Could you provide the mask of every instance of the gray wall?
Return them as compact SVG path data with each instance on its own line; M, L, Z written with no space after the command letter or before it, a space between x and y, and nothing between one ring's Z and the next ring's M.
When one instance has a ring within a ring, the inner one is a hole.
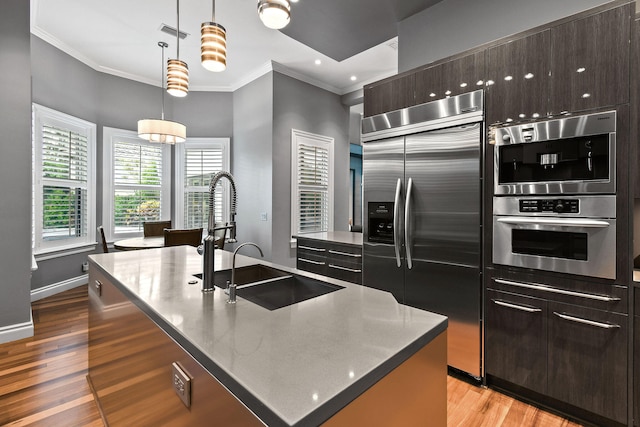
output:
M349 176L349 107L342 104L340 96L279 73L273 73L274 100L273 115L273 186L278 190L273 192L273 228L272 257L274 262L295 267L295 249L290 249L291 227L291 131L295 129L334 138L335 173L334 178L334 230L348 230Z
M268 73L235 91L233 95L233 114L234 120L232 146L232 173L236 181L238 213L237 218L237 238L240 243L252 241L260 246L267 260L272 260L272 225L273 221L272 208L272 185L273 166L272 162L273 140L273 73ZM255 248L244 248L243 253L252 256L258 256ZM267 221L260 221L261 212L267 212Z
M102 130L104 126L133 130L137 129L137 120L144 118L160 118L162 106L162 90L157 87L98 72L35 36L31 36L31 59L33 90L32 98L34 102L97 124L97 181L96 204L97 224L102 224ZM231 137L233 129L233 118L232 111L233 95L229 93L207 92L192 92L185 98L179 100L165 94L165 115L167 119L179 121L187 125L187 137ZM38 261L38 268L31 280L31 289L36 289L82 275L81 265L93 251ZM30 203L29 198L23 196L30 194L30 190L22 193L23 200ZM25 167L31 169L31 158ZM30 127L30 106L27 118Z
M29 291L31 247L30 231L31 227L30 215L31 209L31 120L30 57L30 15L29 2L22 0L3 0L0 4L0 67L3 73L0 83L0 126L2 130L0 145L0 217L2 221L0 227L0 329L30 321L30 300Z
M398 54L398 73L403 72L467 50L488 42L538 26L608 2L607 0L495 0L471 1L465 0L445 0L430 8L412 16L399 23L398 28L399 49Z

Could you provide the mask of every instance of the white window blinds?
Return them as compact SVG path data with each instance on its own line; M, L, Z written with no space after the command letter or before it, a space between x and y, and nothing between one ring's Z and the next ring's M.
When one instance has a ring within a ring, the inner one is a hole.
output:
M293 166L294 173L292 189L293 220L292 235L317 232L324 232L332 230L333 202L332 171L333 165L333 139L316 135L309 134L294 130L292 134Z
M114 225L116 233L120 232L141 231L143 222L148 221L156 221L161 219L162 190L163 160L162 146L128 142L117 140L113 144L113 174L114 196Z
M95 183L94 165L95 125L68 115L34 104L33 151L33 169L34 173L33 188L33 244L35 253L51 250L57 250L91 243L95 237L93 230L94 219Z
M177 178L181 185L176 190L176 204L182 208L176 221L185 228L194 228L201 227L207 230L208 224L209 198L209 185L213 176L220 171L228 171L229 155L228 150L229 140L223 138L203 139L190 139L176 148L176 166ZM215 194L215 222L220 223L227 217L229 185L226 180L221 180L218 184Z

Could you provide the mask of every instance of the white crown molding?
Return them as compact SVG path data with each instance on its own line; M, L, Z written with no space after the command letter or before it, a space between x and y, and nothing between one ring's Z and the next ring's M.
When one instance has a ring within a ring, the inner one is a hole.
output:
M341 96L344 92L340 89L300 73L290 69L283 65L274 61L271 61L273 70L293 78L307 83L325 90L332 92Z

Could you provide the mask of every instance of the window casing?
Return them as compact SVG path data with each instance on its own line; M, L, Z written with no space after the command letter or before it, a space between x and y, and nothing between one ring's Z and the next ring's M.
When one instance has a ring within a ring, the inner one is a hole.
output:
M209 185L212 178L219 171L229 171L229 138L189 138L185 143L176 145L175 154L175 165L176 177L175 196L176 204L175 221L178 226L184 228L196 228L201 227L206 230L208 226L209 194ZM216 191L215 208L216 223L228 219L230 188L228 181L223 179L219 181Z
M96 125L91 123L37 104L33 104L33 164L32 243L34 255L68 250L95 244L95 163Z
M306 233L325 232L333 230L333 212L334 194L333 181L334 159L334 139L329 137L307 133L293 129L292 135L292 236L301 235Z
M143 232L143 222L148 221L169 220L171 209L170 191L171 183L170 156L170 146L163 144L151 143L139 138L135 132L126 130L104 127L103 132L103 226L108 240L115 240L130 237L141 236Z

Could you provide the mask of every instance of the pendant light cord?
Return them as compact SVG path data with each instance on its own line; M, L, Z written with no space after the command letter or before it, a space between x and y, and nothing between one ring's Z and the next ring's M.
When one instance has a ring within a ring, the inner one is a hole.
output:
M211 22L215 22L215 0L212 0L212 18Z
M169 45L165 42L160 41L158 44L162 49L161 71L161 82L162 102L162 106L161 119L164 120L164 105L165 107L164 94L165 90L164 83L164 49Z
M176 34L177 42L176 40L177 46L177 58L179 61L180 57L179 52L180 48L179 47L180 27L180 14L179 9L180 11L179 4L179 0L177 0L177 30Z

